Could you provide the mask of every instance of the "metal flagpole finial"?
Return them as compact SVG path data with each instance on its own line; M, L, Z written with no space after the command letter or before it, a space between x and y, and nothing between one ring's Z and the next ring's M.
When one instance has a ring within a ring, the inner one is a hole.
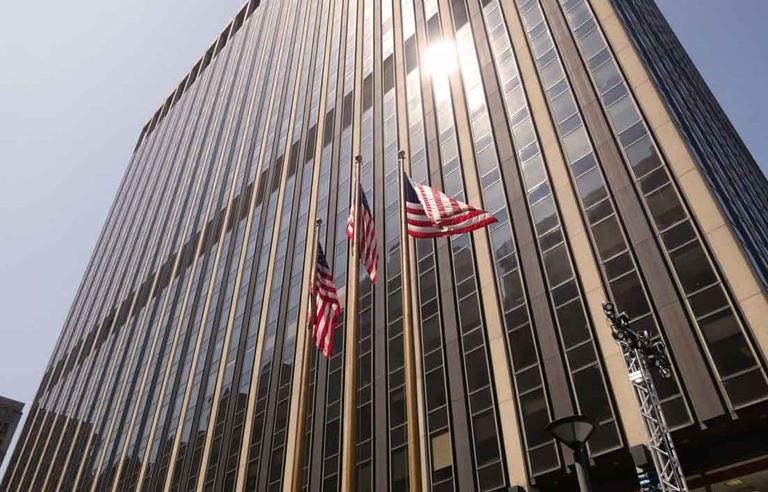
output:
M406 154L404 150L400 149L398 153L398 158L402 160L403 159L405 159Z
M318 229L322 226L323 220L319 218L315 221L316 228Z
M362 155L359 154L355 156L355 161L357 164L361 164L362 162Z

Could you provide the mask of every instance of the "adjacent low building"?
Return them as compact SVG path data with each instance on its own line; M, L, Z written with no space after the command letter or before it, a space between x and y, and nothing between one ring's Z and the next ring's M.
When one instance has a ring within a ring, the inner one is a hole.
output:
M14 400L0 396L0 464L4 462L5 456L9 448L17 426L21 418L24 404Z

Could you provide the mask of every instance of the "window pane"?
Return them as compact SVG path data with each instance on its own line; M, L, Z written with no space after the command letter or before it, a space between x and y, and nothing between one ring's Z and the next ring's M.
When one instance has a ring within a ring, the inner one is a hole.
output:
M487 411L473 418L474 436L477 459L477 465L482 466L499 459L499 453L495 420L492 411Z
M670 250L678 247L685 243L686 243L695 238L695 233L689 221L687 221L673 227L664 233L662 237L666 248Z
M590 151L591 147L588 137L583 127L569 134L563 138L563 146L569 162L573 162L587 154Z
M729 310L725 310L701 322L700 326L715 364L722 378L734 373L755 366L755 360L734 316Z
M440 329L437 315L423 322L422 337L422 341L425 353L427 353L435 349L440 346Z
M621 80L618 72L615 67L615 63L607 63L594 71L594 76L600 93L602 93L614 86Z
M646 136L626 148L626 151L630 165L632 166L635 177L643 176L652 170L658 167L661 163L654 147L650 139L650 137Z
M615 447L620 443L616 428L615 421L612 420L599 426L595 429L588 442L589 448L592 453L597 453L605 451Z
M584 203L585 208L588 208L608 196L604 185L603 180L598 168L593 168L593 169L576 179L579 193Z
M449 432L444 432L432 438L432 469L435 471L452 466L452 450L450 434Z
M459 282L472 276L474 272L471 252L469 248L466 248L454 255L454 266L456 274L456 281Z
M658 228L663 230L675 223L685 219L686 216L678 197L671 185L667 185L659 190L647 196L647 202L652 216Z
M480 349L472 352L465 357L468 389L471 392L480 389L489 384L489 380L485 354L484 350Z
M542 159L540 154L529 160L523 165L523 173L527 190L529 190L540 183L546 178Z
M636 273L634 272L618 280L611 282L611 288L617 307L617 312L625 311L632 318L648 313L650 309Z
M506 275L500 279L502 302L505 309L513 308L519 305L523 300L523 291L519 276L515 271Z
M590 338L590 334L584 312L580 301L576 300L557 309L557 315L564 344L567 347L571 347Z
M552 100L551 106L555 121L557 123L561 122L576 112L576 107L570 92L565 92Z
M563 243L561 245L546 253L545 252L544 258L545 268L550 285L558 285L572 277L572 269Z
M528 452L529 455L533 472L535 474L543 473L550 470L556 469L559 465L557 452L554 444Z
M460 324L462 332L466 332L480 325L480 313L476 296L472 295L460 302L459 306L460 316Z
M626 96L615 103L608 108L608 112L618 134L622 132L638 121L639 117L633 102L629 96Z
M433 409L445 404L445 390L442 369L437 369L427 374L425 380L426 378L427 407Z
M673 265L682 285L683 289L686 293L691 293L715 282L716 278L712 269L699 243L693 242L679 249L671 254Z
M727 305L727 301L723 291L722 285L718 284L698 293L690 298L690 303L696 317L698 318L722 308Z
M551 439L544 428L549 424L550 420L543 393L541 390L520 397L524 424L529 447L545 443Z
M532 211L535 227L538 235L543 234L557 225L558 221L557 217L555 215L555 209L552 197L548 197L532 207Z
M527 325L510 333L509 340L509 344L512 360L515 370L519 371L533 364L537 361L537 355L530 329Z
M589 59L605 47L605 43L598 29L595 29L581 39L579 43L584 53L584 58Z
M592 227L592 229L601 259L605 260L612 257L621 252L626 248L623 237L615 216L612 216L607 219Z
M573 375L575 385L577 388L577 396L582 413L600 421L610 418L612 414L609 402L605 390L600 372L597 366L593 366L589 368L581 371Z
M405 422L405 412L404 389L402 388L394 391L390 394L390 403L389 407L390 419L390 425L395 426Z
M724 383L726 391L735 406L745 405L763 397L768 393L768 387L765 378L760 370L755 370L739 376Z

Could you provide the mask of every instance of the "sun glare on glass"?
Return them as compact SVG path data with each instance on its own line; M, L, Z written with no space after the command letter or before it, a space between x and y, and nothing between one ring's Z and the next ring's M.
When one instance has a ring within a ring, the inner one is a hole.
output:
M438 42L430 45L426 48L425 57L425 65L428 73L434 78L445 77L457 69L457 63L455 51L453 43L445 42Z

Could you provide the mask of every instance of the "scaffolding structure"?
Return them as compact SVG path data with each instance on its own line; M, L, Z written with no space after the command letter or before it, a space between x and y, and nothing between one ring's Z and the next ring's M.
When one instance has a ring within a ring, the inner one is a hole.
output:
M646 429L648 433L650 451L662 492L687 492L688 490L680 462L676 453L670 430L664 418L661 405L650 371L655 369L663 378L670 378L672 373L663 342L651 340L651 336L647 331L637 332L630 329L631 321L626 313L617 313L614 305L607 301L602 307L611 324L612 334L621 347L630 380L635 392Z

